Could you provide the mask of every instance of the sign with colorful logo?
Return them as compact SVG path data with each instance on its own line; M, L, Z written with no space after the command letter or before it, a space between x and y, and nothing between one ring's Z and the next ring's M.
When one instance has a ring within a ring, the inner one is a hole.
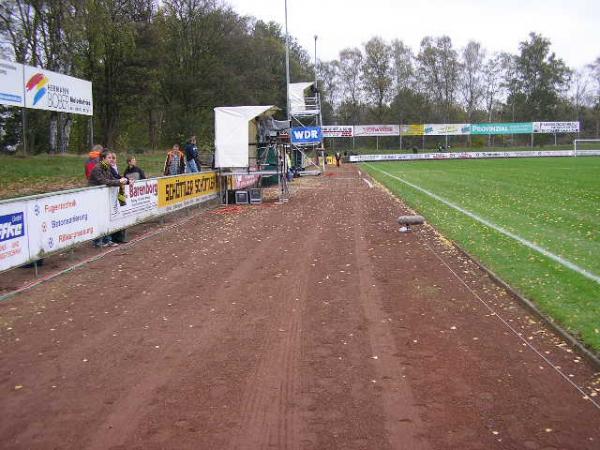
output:
M324 139L325 138L348 137L353 137L354 133L353 126L343 125L339 126L335 125L336 126L322 126L322 131Z
M322 140L322 132L321 127L297 127L291 129L291 142L295 144L319 144Z
M0 59L0 104L22 107L24 106L24 100L22 84L23 80L23 65Z
M217 187L216 174L212 172L189 174L159 178L158 181L158 208L164 208L168 211L185 207L197 203L209 200L215 197L218 191Z
M91 82L39 68L28 66L24 66L24 87L25 107L36 109L40 109L61 112L88 115L93 115L93 107L92 86Z
M501 134L529 134L533 132L533 124L530 122L520 123L514 122L516 123L487 123L471 124L471 134L474 135Z

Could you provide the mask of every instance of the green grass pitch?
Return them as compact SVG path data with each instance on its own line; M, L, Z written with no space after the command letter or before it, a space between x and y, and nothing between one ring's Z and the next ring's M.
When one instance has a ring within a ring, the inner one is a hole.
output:
M455 241L524 295L535 302L541 309L596 351L600 351L600 284L475 220L408 185L381 173L380 169L420 187L513 233L578 266L596 276L600 275L600 158L594 157L552 158L394 162L362 164L370 174L384 184L411 207L426 217L428 221L447 237Z

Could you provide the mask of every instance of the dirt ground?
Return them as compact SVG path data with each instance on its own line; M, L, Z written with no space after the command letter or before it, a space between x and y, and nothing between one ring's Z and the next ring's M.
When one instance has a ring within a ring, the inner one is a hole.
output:
M600 373L427 225L411 233L400 233L395 218L408 210L380 187L370 188L357 166L345 166L320 177L295 180L289 203L199 211L181 216L161 232L149 237L156 224L132 231L132 237L146 237L0 303L0 448L172 449L596 449L600 447ZM20 269L1 275L0 290L16 289L31 280L31 270ZM42 272L43 277L73 262L65 255L48 262ZM99 252L88 248L75 258L85 259Z

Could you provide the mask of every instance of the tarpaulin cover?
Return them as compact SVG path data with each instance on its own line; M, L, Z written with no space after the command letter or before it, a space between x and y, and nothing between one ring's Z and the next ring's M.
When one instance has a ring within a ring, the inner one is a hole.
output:
M248 167L249 153L249 122L255 118L262 115L272 115L279 109L270 104L269 106L253 106L221 107L215 108L215 168L243 168Z
M305 98L304 94L305 90L314 84L313 82L303 82L299 83L294 83L289 85L290 106L290 110L292 115L306 113L308 109L305 103Z

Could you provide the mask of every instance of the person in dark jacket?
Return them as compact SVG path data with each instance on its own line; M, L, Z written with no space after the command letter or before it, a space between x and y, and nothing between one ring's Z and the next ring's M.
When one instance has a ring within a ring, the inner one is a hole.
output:
M199 172L200 167L198 166L199 156L198 149L196 143L196 136L191 136L184 148L186 160L186 172L190 173Z
M124 185L128 184L129 180L125 177L116 178L112 172L111 161L114 154L105 148L100 154L98 163L92 170L88 181L88 185L93 186L110 186L119 188L118 200L122 205L125 200ZM110 235L94 239L94 247L105 247L118 245L111 239Z
M146 176L143 170L137 166L137 162L135 156L130 156L127 160L127 167L123 175L128 178L131 183L138 180L146 179Z

